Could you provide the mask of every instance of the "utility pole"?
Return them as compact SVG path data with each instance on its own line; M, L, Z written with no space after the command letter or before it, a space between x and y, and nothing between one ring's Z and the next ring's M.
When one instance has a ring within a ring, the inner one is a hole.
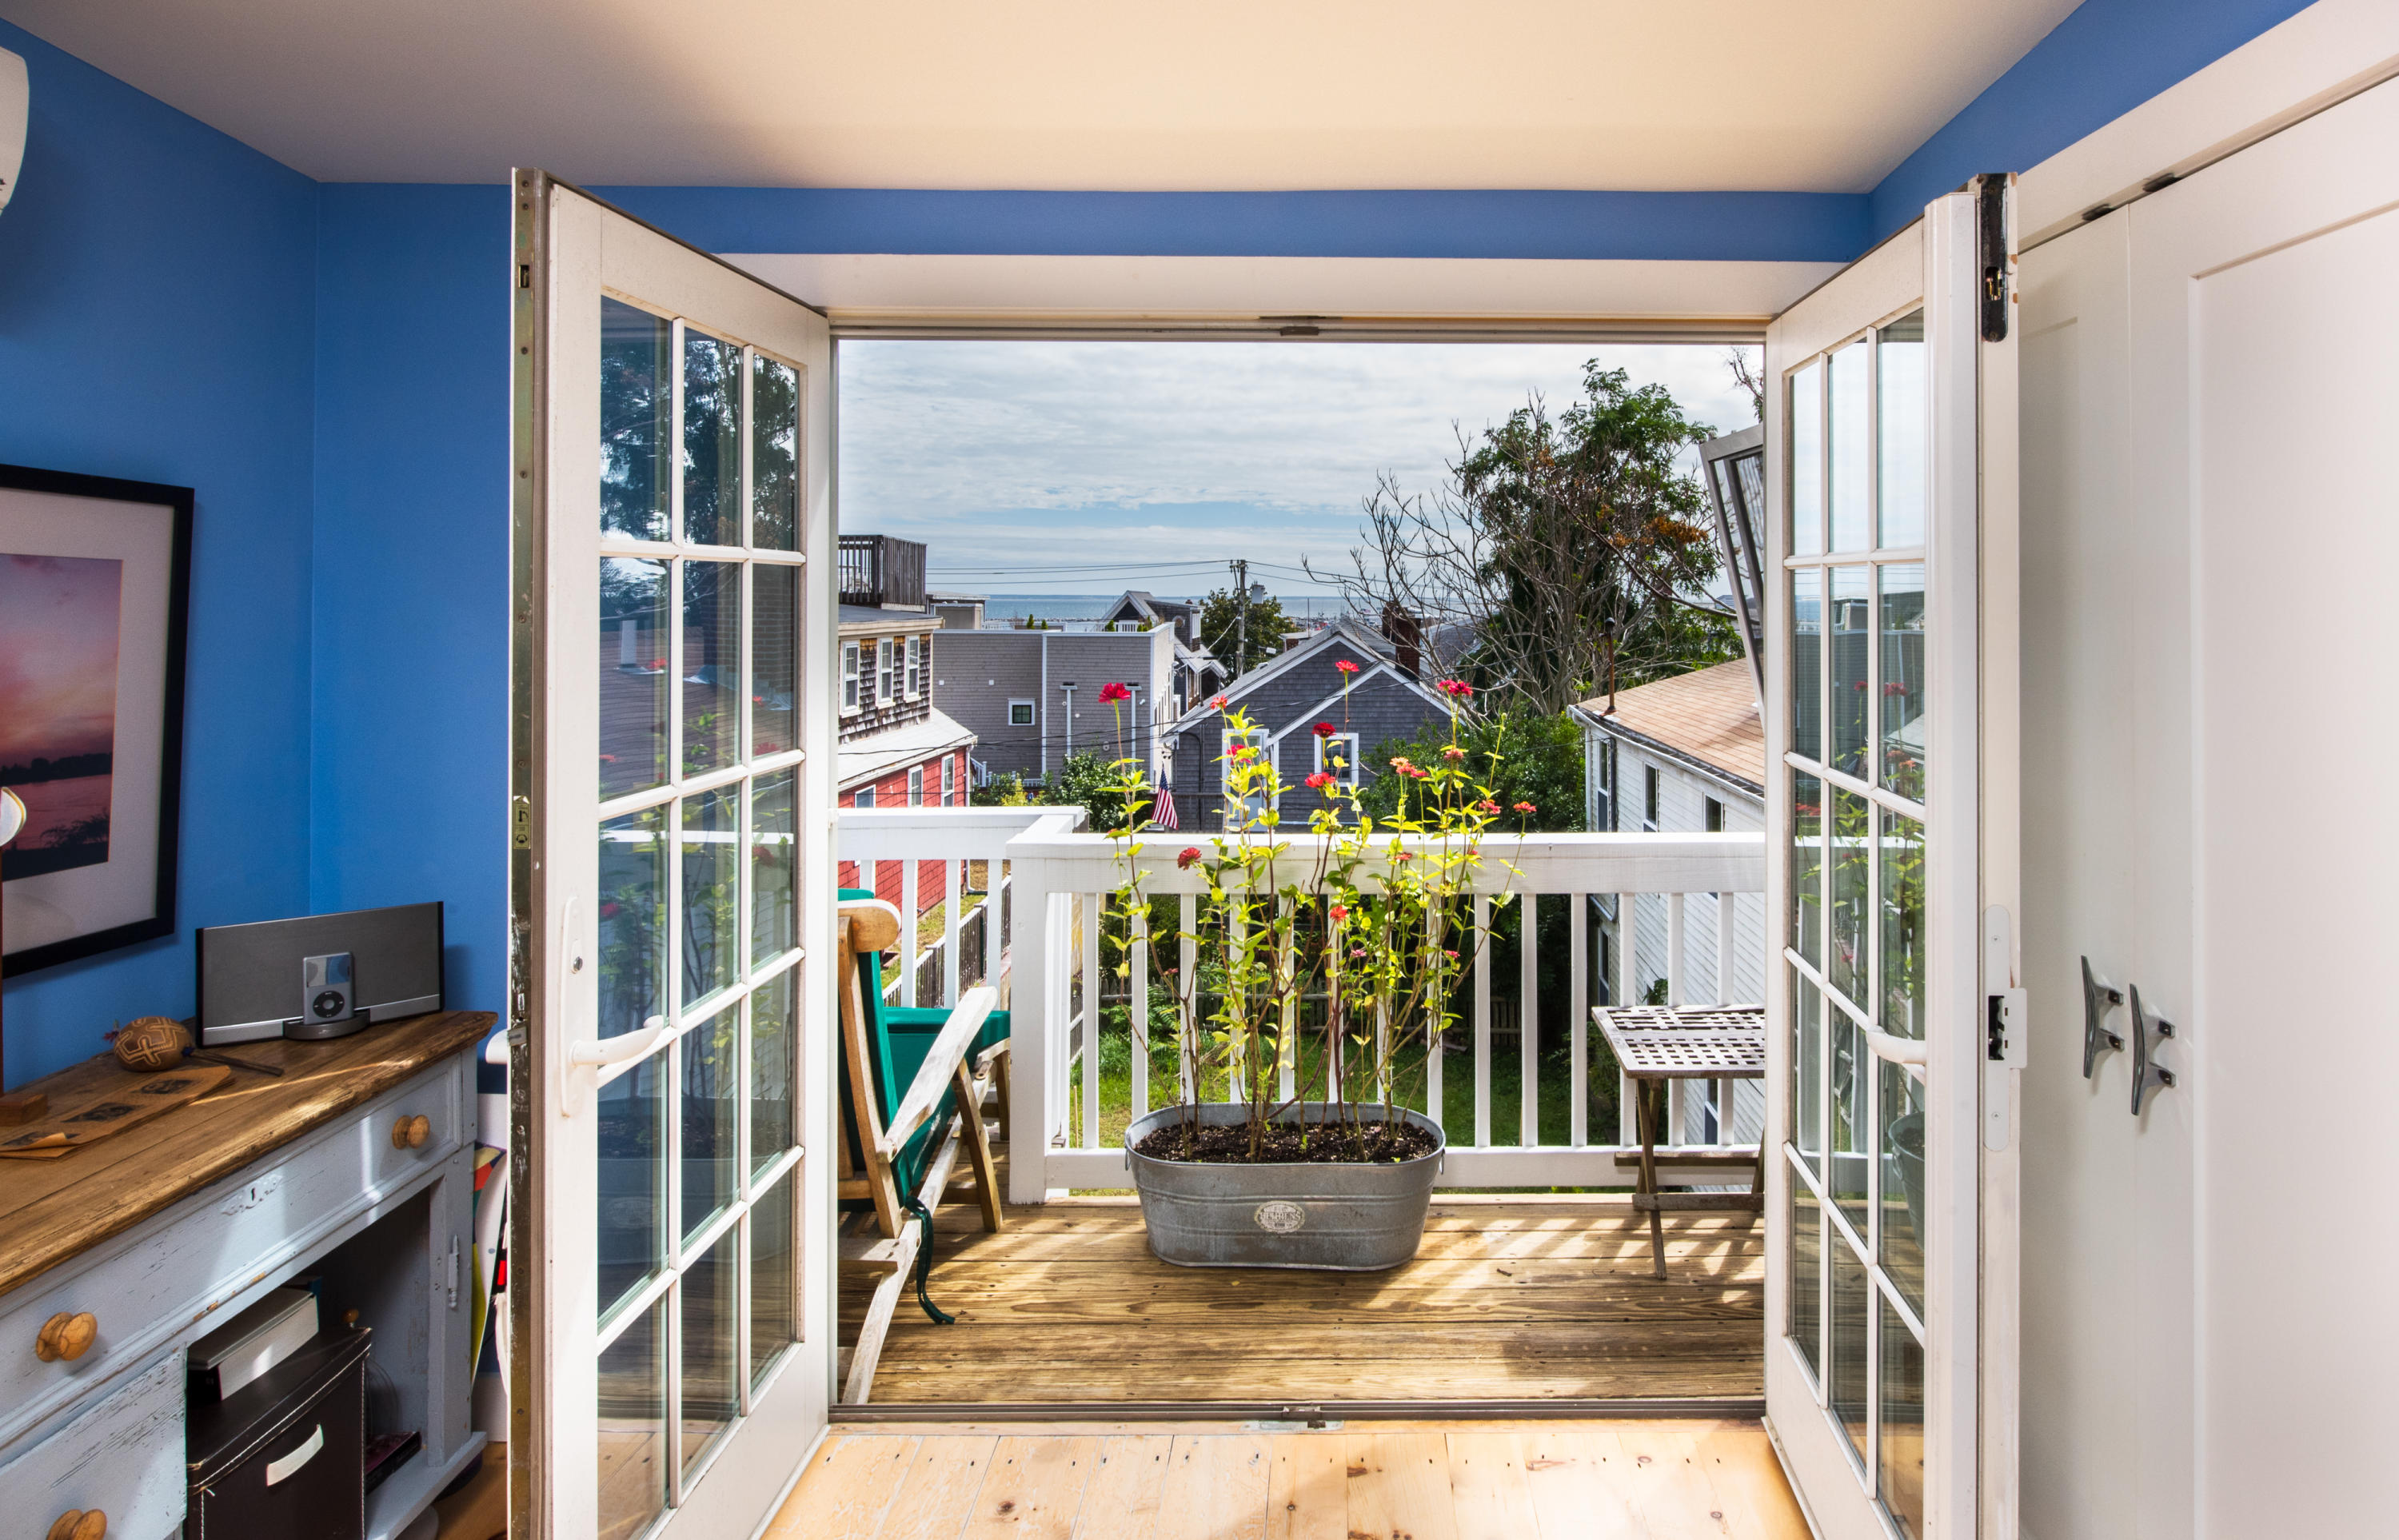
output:
M1231 561L1229 564L1235 577L1235 586L1240 604L1237 614L1237 641L1236 656L1233 662L1233 675L1237 678L1245 671L1247 612L1249 608L1247 561L1243 559Z

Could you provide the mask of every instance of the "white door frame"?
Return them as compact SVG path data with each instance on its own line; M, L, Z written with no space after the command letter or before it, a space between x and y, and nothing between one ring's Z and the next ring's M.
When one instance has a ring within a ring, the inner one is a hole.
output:
M528 1156L512 1163L511 1528L519 1535L576 1540L595 1531L596 1439L571 1408L597 1408L597 1247L590 1211L597 1169L593 1074L568 1085L569 1047L594 1036L600 967L577 966L596 954L597 711L574 689L596 654L599 546L598 315L603 290L622 293L789 358L802 368L800 468L804 624L799 713L801 866L796 873L802 1009L797 1116L802 1341L752 1393L745 1362L737 1366L745 1414L715 1449L663 1530L698 1535L752 1533L799 1474L801 1455L824 1426L833 1374L833 1162L808 1155L831 1149L834 1037L808 959L832 955L834 855L827 821L811 815L831 805L836 615L831 487L830 333L821 316L748 276L536 171L516 174L513 358L510 1087L513 1147Z

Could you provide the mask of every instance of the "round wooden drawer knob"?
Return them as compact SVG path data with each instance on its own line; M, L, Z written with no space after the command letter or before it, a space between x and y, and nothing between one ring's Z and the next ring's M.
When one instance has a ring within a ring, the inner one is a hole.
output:
M45 1540L103 1540L107 1531L105 1512L96 1510L69 1510L60 1516L49 1528Z
M393 1129L392 1140L395 1148L414 1149L423 1148L430 1135L430 1119L423 1114L413 1116L403 1116L397 1120Z
M74 1314L59 1313L49 1317L39 1330L35 1345L36 1358L44 1362L78 1359L90 1347L97 1335L97 1318L88 1311Z

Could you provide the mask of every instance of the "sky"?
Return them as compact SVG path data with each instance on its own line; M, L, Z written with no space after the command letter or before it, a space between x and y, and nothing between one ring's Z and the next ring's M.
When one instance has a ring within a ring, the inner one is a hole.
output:
M113 560L0 554L0 765L110 750L113 746L122 562Z
M1628 369L1635 384L1664 384L1690 416L1729 433L1755 420L1718 345L1159 342L844 341L840 347L839 493L843 532L891 534L927 543L930 587L989 593L1113 593L1130 586L1177 596L1226 585L1227 558L1249 558L1254 579L1284 595L1321 591L1300 574L1303 560L1346 571L1359 534L1361 503L1385 470L1413 493L1438 487L1460 429L1474 435L1539 393L1556 413L1579 395L1586 359Z

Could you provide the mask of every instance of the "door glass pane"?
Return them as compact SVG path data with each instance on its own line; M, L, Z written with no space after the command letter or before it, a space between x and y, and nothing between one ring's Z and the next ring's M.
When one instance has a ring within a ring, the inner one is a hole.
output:
M1865 1266L1836 1229L1827 1233L1825 1244L1831 1258L1829 1355L1829 1398L1833 1416L1849 1435L1861 1466L1866 1459L1870 1412L1868 1396L1869 1370L1867 1335L1873 1322L1873 1302Z
M1924 1311L1924 1253L1928 1239L1924 1199L1926 1119L1921 1088L1904 1065L1877 1060L1881 1084L1879 1109L1884 1124L1880 1142L1883 1152L1880 1251L1882 1267L1915 1310Z
M1880 954L1881 995L1878 1024L1885 1032L1918 1039L1924 1035L1926 1002L1925 848L1923 825L1914 819L1882 809L1879 873L1881 914Z
M1832 791L1833 824L1830 844L1830 940L1825 970L1828 981L1854 1003L1871 1001L1864 961L1868 905L1872 900L1869 881L1871 826L1868 804L1863 796L1835 787Z
M706 1254L690 1263L679 1285L681 1318L680 1404L681 1466L687 1478L713 1438L730 1425L739 1411L737 1322L738 1230L728 1230Z
M1925 1353L1904 1319L1888 1299L1878 1299L1880 1324L1880 1468L1878 1485L1883 1501L1903 1534L1916 1540L1924 1534L1923 1499Z
M602 1540L627 1540L643 1530L664 1509L666 1492L664 1329L665 1299L658 1300L601 1353L598 1364L598 1534Z
M798 850L796 828L796 793L797 767L756 778L751 793L751 871L752 897L752 957L753 965L766 963L793 948L796 939L795 871Z
M1822 968L1823 907L1823 783L1819 777L1796 770L1791 772L1793 834L1792 867L1794 948L1812 966Z
M739 563L694 561L683 562L682 712L684 775L696 776L734 763L739 755L740 590Z
M1883 785L1917 802L1924 800L1926 741L1924 565L1910 563L1886 566L1879 573L1878 651L1881 670L1879 738Z
M1871 539L1869 473L1870 468L1868 351L1863 343L1835 351L1829 361L1830 421L1828 426L1831 517L1831 550L1837 552L1866 550Z
M1860 566L1832 568L1830 629L1832 681L1830 706L1833 767L1862 779L1871 773L1866 763L1870 647L1869 569Z
M668 642L670 601L665 561L604 557L600 563L601 666L600 672L599 770L600 796L605 800L662 784L667 777Z
M1822 761L1823 597L1823 569L1802 569L1790 574L1792 592L1791 707L1791 751L1810 760Z
M754 1201L750 1219L751 1252L751 1329L750 1371L753 1388L785 1348L798 1339L797 1251L794 1244L797 1176L790 1175Z
M683 804L682 858L682 1001L686 1007L733 982L739 964L739 786L729 786L689 797Z
M1829 1005L1826 1011L1831 1055L1830 1074L1831 1114L1828 1195L1861 1239L1867 1236L1867 1176L1868 1104L1873 1067L1863 1032L1846 1013Z
M606 1038L642 1029L646 1020L664 1011L661 994L666 962L664 808L653 807L609 819L601 826L598 859L598 1035Z
M796 693L802 569L796 566L760 564L752 565L752 669L751 696L752 754L763 757L781 753L797 745Z
M687 1241L737 1196L739 1079L738 1007L721 1012L687 1033L682 1040L682 1151L681 1192L683 1236Z
M799 399L797 371L790 366L762 355L753 355L752 389L752 480L751 544L761 548L788 551L798 549L798 429Z
M796 1018L793 971L787 970L758 985L751 1002L751 1160L753 1172L762 1169L796 1141Z
M1879 545L1886 547L1910 547L1922 545L1924 527L1926 442L1928 426L1923 314L1918 311L1881 330L1877 337L1878 492Z
M1793 970L1788 970L1794 997L1796 1104L1796 1148L1809 1168L1821 1177L1823 1133L1823 1011L1822 998L1815 985Z
M1795 1176L1790 1182L1792 1269L1789 1303L1790 1334L1821 1383L1823 1372L1822 1331L1822 1284L1824 1237L1820 1202L1804 1179Z
M740 347L686 327L684 363L684 419L682 465L684 539L702 545L739 545L740 405Z
M1823 550L1823 366L1813 361L1789 377L1791 466L1792 554L1814 555Z
M655 1054L601 1087L597 1099L598 1174L595 1203L598 1230L598 1296L601 1318L665 1263L665 1134L661 1058Z
M603 534L645 540L668 539L670 483L664 459L671 430L671 322L620 302L604 298L601 301L601 527Z

